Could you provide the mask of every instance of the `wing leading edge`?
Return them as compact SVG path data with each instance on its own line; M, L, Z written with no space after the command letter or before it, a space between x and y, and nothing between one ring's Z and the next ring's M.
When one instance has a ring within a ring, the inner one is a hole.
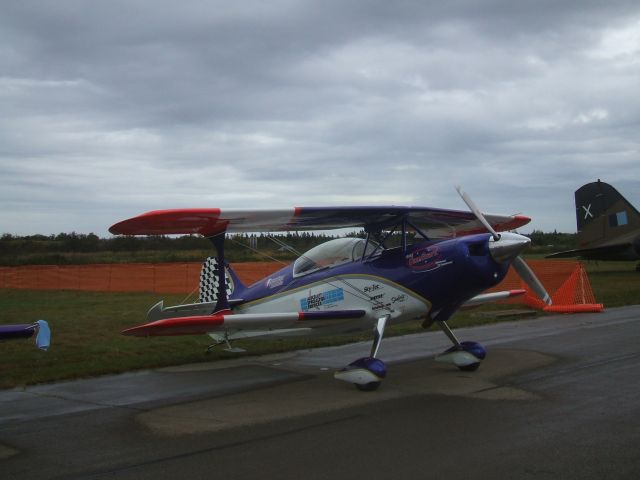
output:
M238 232L327 230L341 228L362 228L371 226L383 228L406 218L431 237L442 238L486 232L486 230L471 212L423 207L381 206L357 206L355 207L300 207L289 209L266 210L216 209L180 209L151 211L114 224L109 230L112 234L137 235L197 234L209 237L225 232L233 233ZM486 218L495 230L500 231L513 230L530 222L530 218L520 215L501 215L487 214Z

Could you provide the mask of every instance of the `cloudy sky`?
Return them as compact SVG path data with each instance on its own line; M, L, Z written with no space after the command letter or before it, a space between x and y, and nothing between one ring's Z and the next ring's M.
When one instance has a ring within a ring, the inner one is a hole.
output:
M0 4L0 233L20 234L75 232L106 236L109 225L147 210L186 207L260 208L296 206L390 204L466 209L453 187L460 183L487 213L523 213L534 218L524 230L576 232L572 192L583 184L602 177L640 208L640 4L637 0L516 2L512 0L412 1L279 0L261 1L49 1L7 0Z

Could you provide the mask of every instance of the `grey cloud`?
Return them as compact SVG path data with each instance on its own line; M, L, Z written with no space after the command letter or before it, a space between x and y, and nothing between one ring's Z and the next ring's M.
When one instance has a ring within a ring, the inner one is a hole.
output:
M452 187L461 182L485 210L496 212L522 212L536 218L531 228L574 230L572 190L597 178L624 185L637 202L640 179L633 169L638 160L639 101L636 94L640 71L637 45L632 42L640 33L640 9L635 2L507 2L503 0L436 2L282 1L272 2L158 2L144 1L92 2L5 2L0 8L0 198L5 209L0 216L0 230L15 233L87 230L102 234L116 219L150 209L186 206L252 207L350 203L408 203L463 208Z

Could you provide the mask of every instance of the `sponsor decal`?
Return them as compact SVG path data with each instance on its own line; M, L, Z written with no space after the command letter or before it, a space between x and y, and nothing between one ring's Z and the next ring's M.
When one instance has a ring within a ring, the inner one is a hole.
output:
M406 298L406 295L404 294L400 294L400 295L392 297L391 301L393 305L394 304L400 302L400 303L405 302Z
M373 292L382 288L380 284L372 284L364 287L364 291L365 293L369 293Z
M399 294L399 295L391 297L391 302L384 302L380 301L375 305L372 308L373 311L376 311L385 309L391 311L395 311L391 307L398 304L402 304L407 300L407 295L403 294ZM371 299L374 300L378 300L385 296L383 295L379 295Z
M422 271L430 271L435 270L443 266L452 263L442 258L437 245L426 247L417 249L405 257L407 267L413 270Z
M388 309L391 304L385 301L385 297L386 293L382 285L376 283L364 287L363 292L369 296L369 300L373 303L372 310L377 311L383 309Z
M283 285L284 281L284 276L277 276L279 277L269 278L266 283L267 288L276 288Z
M384 309L390 310L391 304L392 303L379 303L372 307L372 311L376 312L377 311Z
M335 289L332 290L312 295L300 300L300 303L302 311L307 311L311 309L336 303L344 300L344 293L343 289Z

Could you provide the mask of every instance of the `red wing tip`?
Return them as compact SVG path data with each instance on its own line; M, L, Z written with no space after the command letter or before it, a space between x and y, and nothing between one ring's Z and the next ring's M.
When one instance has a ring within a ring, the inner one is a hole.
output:
M141 325L139 326L133 327L126 329L121 332L122 335L129 336L147 336L151 334L147 332L149 326L145 325Z
M513 290L509 290L509 295L510 297L515 296L523 295L527 292L526 291L525 289L515 289Z
M150 211L114 224L108 229L111 234L136 235L190 234L201 234L207 236L223 232L227 225L227 221L219 221L220 209L212 208L193 208L189 209L171 209Z
M514 220L513 219L512 223L517 223L517 227L525 225L531 222L531 218L527 216L523 215L515 215L513 216Z
M122 331L121 334L128 336L164 336L183 335L204 334L213 330L224 323L224 315L206 315L200 316L170 318L159 320L149 323L133 327Z
M527 224L531 222L531 218L523 215L513 215L510 220L504 223L494 225L494 228L498 231L507 231L514 230Z

